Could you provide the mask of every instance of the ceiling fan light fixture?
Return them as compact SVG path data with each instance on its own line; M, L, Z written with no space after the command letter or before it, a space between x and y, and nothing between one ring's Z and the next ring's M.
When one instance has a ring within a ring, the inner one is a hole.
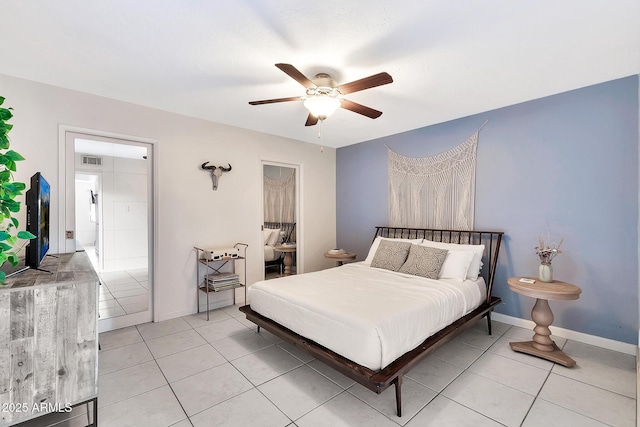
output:
M313 126L329 117L339 108L348 110L369 118L375 119L381 116L382 112L344 98L345 95L388 84L394 81L388 73L383 72L344 84L338 85L327 73L318 73L312 81L291 64L279 63L275 66L306 88L306 96L270 99L249 102L250 105L258 105L294 101L304 101L304 105L309 112L304 126Z
M321 120L325 119L332 115L341 105L341 102L339 98L323 95L315 95L307 98L304 102L304 106L308 109L311 114Z

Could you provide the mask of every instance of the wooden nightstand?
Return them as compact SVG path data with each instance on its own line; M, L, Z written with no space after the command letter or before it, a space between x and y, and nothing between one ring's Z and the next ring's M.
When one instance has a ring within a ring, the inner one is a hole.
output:
M284 267L284 275L286 276L291 275L291 267L293 263L293 258L292 253L297 251L296 244L285 244L283 245L277 245L273 248L278 251L284 252L285 254L283 261Z
M554 317L547 300L573 300L578 299L582 289L575 285L560 281L542 282L536 278L524 278L536 281L532 283L520 282L521 277L512 277L508 279L509 288L514 292L537 299L532 311L531 316L536 325L532 341L520 342L509 342L512 350L533 355L542 358L570 367L574 366L576 362L559 349L555 343L550 337L551 333L549 327L553 322Z
M349 252L335 253L326 252L324 255L326 258L335 260L338 266L344 265L342 264L347 261L351 261L355 260L356 256L357 256L356 253Z

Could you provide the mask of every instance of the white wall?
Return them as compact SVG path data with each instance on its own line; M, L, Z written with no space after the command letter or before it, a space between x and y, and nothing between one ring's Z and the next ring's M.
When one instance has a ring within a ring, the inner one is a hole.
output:
M195 253L192 246L228 246L240 241L248 244L248 282L252 283L261 277L261 172L260 160L264 159L301 164L302 215L299 231L304 244L298 254L306 272L333 265L322 256L326 250L335 246L335 149L325 148L322 154L319 146L170 113L109 99L0 75L0 94L6 98L5 105L14 108L13 129L10 134L13 148L27 159L18 165L17 180L25 182L36 171L42 171L52 186L51 248L58 247L59 204L56 195L63 191L58 183L58 130L60 125L65 125L156 140L155 151L158 167L158 178L155 189L157 230L155 275L157 320L161 320L196 312ZM231 163L233 170L220 178L218 190L212 192L209 174L198 168L205 160L217 164ZM292 120L291 126L299 126L298 122Z
M76 210L76 240L83 246L93 246L96 239L96 222L91 220L91 208L92 204L91 199L91 191L96 192L96 185L94 181L80 180L76 179L76 198L75 202Z
M104 249L102 253L105 271L115 271L147 268L148 263L147 184L147 160L113 157L113 169L102 173L102 192L100 202L102 212L103 238Z
M149 264L148 253L148 223L147 218L148 196L147 179L150 171L149 160L127 158L100 154L103 162L99 165L82 165L81 160L82 156L88 154L77 152L75 156L76 172L86 172L100 175L100 186L94 184L91 188L99 197L98 209L101 220L100 253L102 271L114 271L131 270L147 268ZM88 245L89 231L93 232L92 242L96 240L96 223L91 223L92 229L87 231L85 222L86 210L77 205L81 199L84 206L85 193L90 195L85 183L78 184L76 179L76 238L81 245Z

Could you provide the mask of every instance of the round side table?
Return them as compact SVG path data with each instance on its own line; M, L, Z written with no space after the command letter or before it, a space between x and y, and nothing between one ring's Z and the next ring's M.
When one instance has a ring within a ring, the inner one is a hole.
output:
M291 244L287 245L277 245L273 248L278 251L284 252L285 254L283 261L284 267L284 275L286 276L291 275L291 268L293 261L292 253L296 251L297 248L295 244Z
M523 278L533 280L534 284L520 281L521 277L512 277L507 280L510 289L514 292L537 299L530 316L535 323L533 340L524 342L509 342L512 350L540 357L568 367L574 366L576 362L559 349L555 343L550 337L551 333L549 327L553 323L554 317L547 300L574 300L578 299L582 289L575 285L560 281L542 282L536 278Z
M329 259L332 259L336 261L337 265L337 266L341 266L346 261L351 261L355 260L356 256L356 253L349 252L335 253L325 252L324 256Z

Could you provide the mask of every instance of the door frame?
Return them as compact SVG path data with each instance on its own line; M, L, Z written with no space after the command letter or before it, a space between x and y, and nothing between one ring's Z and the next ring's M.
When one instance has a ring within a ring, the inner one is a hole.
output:
M259 162L260 180L261 185L259 202L260 222L258 229L259 231L257 240L260 254L259 258L261 262L261 272L260 276L264 281L265 277L264 264L263 238L262 227L264 223L264 165L284 167L294 169L296 176L295 183L296 187L295 191L296 203L295 213L296 221L296 271L298 275L304 272L304 248L303 205L303 193L302 189L303 177L303 164L290 162L271 158L261 158Z
M151 321L159 322L159 312L154 308L158 305L159 293L156 279L155 269L158 252L158 202L159 198L158 173L159 157L158 152L159 145L157 140L129 135L61 124L58 133L59 150L58 171L58 253L66 253L70 251L75 251L75 239L66 239L66 230L73 230L75 236L75 149L68 150L67 133L81 134L91 137L101 137L149 144L152 151L151 160L151 178L149 196L151 197L149 217L149 274L151 301L150 320L145 311L139 317L136 313L126 316L130 321L123 322L117 317L103 320L99 322L99 332L130 326L129 323L136 324ZM70 175L68 168L74 171Z

